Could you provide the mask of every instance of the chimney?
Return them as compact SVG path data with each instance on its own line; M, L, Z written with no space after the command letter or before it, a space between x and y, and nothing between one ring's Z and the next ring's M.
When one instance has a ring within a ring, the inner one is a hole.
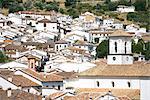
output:
M12 82L12 77L8 77L8 81Z
M11 97L12 93L12 92L11 88L8 88L7 91L7 97Z
M44 78L46 78L46 74L44 74Z
M21 85L18 85L18 89L21 90L22 89Z

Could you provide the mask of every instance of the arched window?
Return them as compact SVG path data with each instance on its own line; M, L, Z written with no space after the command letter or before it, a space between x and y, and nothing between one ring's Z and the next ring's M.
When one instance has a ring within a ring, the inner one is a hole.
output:
M127 82L129 89L131 87L131 83L129 82Z
M117 54L117 42L115 42L115 51Z
M97 87L101 86L100 85L98 80L96 83L97 83Z
M125 42L125 55L126 53L127 49L126 51L127 47L126 49L127 42Z
M112 87L116 86L115 85L115 84L112 80Z
M58 90L60 90L60 85L58 85Z

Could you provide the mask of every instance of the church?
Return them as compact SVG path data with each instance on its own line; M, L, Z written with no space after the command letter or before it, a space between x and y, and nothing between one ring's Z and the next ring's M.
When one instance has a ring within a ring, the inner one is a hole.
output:
M116 30L110 35L109 40L109 53L107 57L107 61L106 59L100 59L94 63L98 66L89 69L78 74L76 78L66 79L64 82L65 88L71 87L76 90L79 91L83 91L87 92L90 91L97 92L101 92L105 90L114 91L119 91L119 93L123 93L132 99L143 100L148 100L148 98L150 98L149 92L150 94L150 62L142 61L134 61L132 53L131 38L132 38L131 34L128 33L122 30ZM128 94L124 92L126 92L127 90ZM128 96L131 95L132 93L132 96Z

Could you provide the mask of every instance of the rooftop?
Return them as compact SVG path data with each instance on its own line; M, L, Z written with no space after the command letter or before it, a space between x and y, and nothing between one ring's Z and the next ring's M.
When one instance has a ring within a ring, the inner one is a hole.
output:
M94 76L92 77L99 76L114 77L145 77L150 76L150 63L146 62L134 62L134 64L130 65L108 65L106 61L104 60L99 60L101 61L97 62L96 63L97 66L87 70L80 73L79 72L79 76L83 77Z
M21 71L31 76L32 77L33 77L40 81L45 82L50 82L63 81L63 77L55 74L47 73L46 74L41 72L41 73L35 71L30 69L25 69L21 70Z
M133 36L129 33L122 30L117 30L115 31L111 34L109 35L112 37L116 37L123 36L127 37L131 37Z
M140 90L138 89L118 89L106 88L108 89L104 88L80 88L76 90L78 91L77 92L78 94L83 93L99 93L104 94L105 92L105 94L110 91L111 91L111 92L114 96L121 97L128 97L132 99L133 100L139 100L140 98Z
M1 100L25 100L23 99L30 100L42 100L42 97L34 94L29 93L24 91L18 90L11 90L11 92L12 92L10 97L7 96L7 91L0 89L0 96Z

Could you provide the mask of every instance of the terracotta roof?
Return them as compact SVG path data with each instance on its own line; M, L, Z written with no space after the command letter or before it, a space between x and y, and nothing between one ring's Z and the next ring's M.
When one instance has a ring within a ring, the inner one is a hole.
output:
M67 93L65 92L57 92L52 94L51 94L45 99L48 100L55 100L60 97L65 95Z
M12 83L13 83L18 86L25 87L37 86L41 86L40 85L26 78L21 75L13 75L12 78Z
M45 19L40 20L37 22L42 23L58 23L56 21L52 21L48 19L45 18Z
M79 40L72 45L77 45L90 46L94 46L94 44L90 43L89 43L86 41Z
M106 31L108 32L95 31L90 31L90 34L112 34L114 32L110 32Z
M75 72L60 72L56 73L56 74L61 76L66 79L72 78L76 77L77 73Z
M60 41L56 41L55 44L68 44L70 42L63 40L58 40Z
M4 69L0 69L0 75L1 75L5 77L13 75L14 72L10 70Z
M77 95L73 96L66 96L65 95L64 100L90 100L91 97L92 99L93 100L97 99L96 98L101 96L103 94L99 93L91 93L85 92L87 93L81 93Z
M42 12L30 11L19 11L19 13L24 14L28 14L41 15L55 15L57 13L53 12L44 12L46 11Z
M86 51L84 49L78 48L71 46L66 49L68 49L74 51L74 50L79 51Z
M32 94L24 91L18 90L11 90L11 92L12 92L10 97L7 96L7 91L0 89L0 99L3 100L25 100L23 99L30 100L42 100L42 97L38 95Z
M20 45L10 44L7 45L3 48L6 50L17 50L22 52L28 50L26 48Z
M150 41L150 34L145 34L147 35L143 35L142 38L144 41Z
M111 92L114 96L121 97L127 97L132 99L133 100L139 100L140 98L140 90L138 89L119 89L105 88L80 88L75 91L79 94L82 93L102 93L103 94L108 92L111 91Z
M109 35L113 37L114 36L121 36L132 37L132 34L129 33L122 30L117 30L115 31L111 34Z
M45 82L50 82L63 81L63 77L55 74L47 73L46 74L37 72L33 70L29 69L25 69L21 70L21 71L31 76L32 77L33 77L40 81Z
M67 38L75 35L76 36L84 38L83 36L73 33L74 34L68 34L64 37Z
M134 62L134 64L124 65L109 65L105 62L107 61L102 61L102 60L96 63L97 66L87 70L80 73L79 72L79 76L87 77L90 76L107 76L105 77L112 76L110 77L116 76L120 77L125 76L135 77L144 76L150 76L150 63L146 62Z

